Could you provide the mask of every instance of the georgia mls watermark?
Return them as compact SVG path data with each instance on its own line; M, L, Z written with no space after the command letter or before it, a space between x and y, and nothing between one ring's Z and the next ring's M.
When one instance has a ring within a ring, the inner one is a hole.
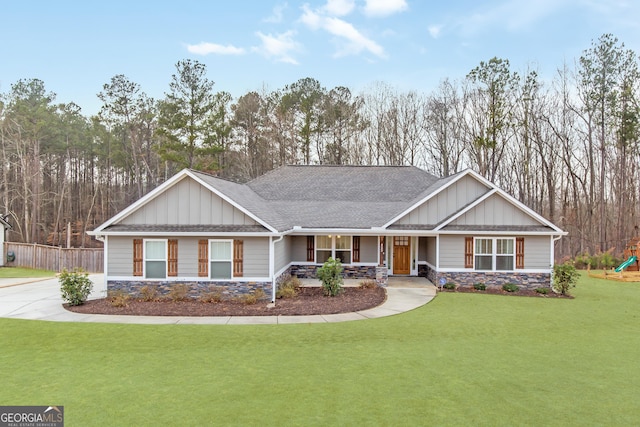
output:
M64 427L64 406L0 406L0 427Z

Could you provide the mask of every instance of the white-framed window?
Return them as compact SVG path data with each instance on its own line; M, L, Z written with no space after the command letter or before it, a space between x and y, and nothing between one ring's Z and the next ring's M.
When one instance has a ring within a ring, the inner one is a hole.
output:
M474 266L475 270L492 271L509 271L514 269L515 261L515 238L475 238L474 247Z
M320 235L316 237L316 245L315 243L316 253L315 257L316 263L322 264L328 260L333 254L333 241L332 236L324 236Z
M335 259L340 259L342 264L351 264L352 260L352 236L330 235L317 235L315 242L315 262L321 264L325 262L331 257Z
M336 236L335 241L335 252L334 259L340 259L342 264L351 264L352 256L352 240L351 236Z
M233 245L233 240L209 240L209 247L210 279L232 279Z
M144 239L144 277L150 279L166 279L167 275L167 239Z

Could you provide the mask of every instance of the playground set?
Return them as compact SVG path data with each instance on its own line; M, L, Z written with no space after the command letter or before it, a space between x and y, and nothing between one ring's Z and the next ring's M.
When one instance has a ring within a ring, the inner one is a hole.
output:
M633 237L627 244L623 252L623 256L626 260L616 267L613 272L608 273L604 270L603 275L588 273L592 276L622 281L633 282L640 282L640 237Z

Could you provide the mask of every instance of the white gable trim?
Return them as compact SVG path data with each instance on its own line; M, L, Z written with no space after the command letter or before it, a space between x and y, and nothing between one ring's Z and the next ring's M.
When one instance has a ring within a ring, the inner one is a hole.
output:
M92 231L86 233L93 236L105 234L101 232L109 226L120 221L145 205L160 194L166 191L186 177L191 178L248 216L273 233L277 233L277 230L259 218L218 190L209 185L194 174L188 169L184 169L132 204Z
M477 174L470 169L467 169L457 174L458 175L449 182L444 185L428 195L401 213L393 218L388 222L381 227L386 228L392 225L401 219L405 216L422 205L426 202L440 193L464 177L470 174L479 181L490 189L496 187L488 181L478 174Z

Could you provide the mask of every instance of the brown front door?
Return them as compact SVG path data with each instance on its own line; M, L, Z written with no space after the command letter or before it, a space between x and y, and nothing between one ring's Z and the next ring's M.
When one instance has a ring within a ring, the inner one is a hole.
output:
M407 236L394 236L393 257L393 274L410 274L410 238Z

